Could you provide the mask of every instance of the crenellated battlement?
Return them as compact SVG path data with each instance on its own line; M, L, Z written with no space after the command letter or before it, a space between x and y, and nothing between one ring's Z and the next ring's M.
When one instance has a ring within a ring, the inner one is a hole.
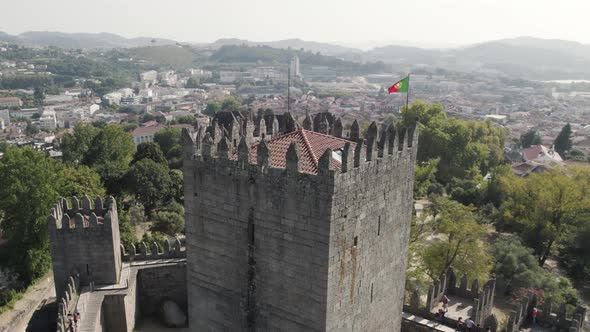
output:
M93 202L88 196L84 196L80 201L76 196L70 197L70 202L63 197L59 199L58 203L53 206L48 219L48 226L50 231L61 230L81 230L91 228L104 227L110 229L113 227L113 221L117 219L117 228L118 226L118 216L116 202L113 197L108 197L105 203L101 197L96 197Z
M79 275L81 285L87 285L92 282L98 285L116 284L119 279L121 267L121 260L119 247L120 239L117 204L113 197L109 197L104 200L99 197L92 200L87 196L81 198L73 197L69 199L62 198L53 206L48 217L48 229L56 290L56 294L61 294L67 286L64 281L71 275Z
M342 138L342 120L336 119L328 113L319 113L313 120L307 115L301 127L288 112L281 116L284 123L285 132L278 134L276 130L268 131L264 128L248 132L253 136L241 135L238 144L232 136L220 134L223 128L214 121L207 129L199 128L195 133L183 128L184 160L217 164L239 169L262 173L284 171L291 173L302 173L314 175L332 176L370 167L370 164L386 159L392 161L403 156L411 155L415 157L416 149L414 145L418 137L417 123L408 128L391 125L382 127L379 132L376 122L371 123L365 137L361 137L359 124L355 119L347 138ZM266 114L257 122L261 127L268 121L278 121L274 114ZM306 128L311 128L313 123L314 131ZM258 131L258 137L252 135Z
M129 253L122 244L120 246L121 256L124 261L134 261L157 260L165 259L186 258L186 250L182 247L180 239L177 238L173 241L165 240L164 245L160 246L156 241L148 245L144 242L140 242L137 249L135 245L131 244Z

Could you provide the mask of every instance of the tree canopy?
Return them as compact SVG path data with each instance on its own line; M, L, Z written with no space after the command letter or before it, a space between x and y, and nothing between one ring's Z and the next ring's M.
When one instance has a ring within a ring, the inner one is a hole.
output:
M500 227L518 232L528 245L532 247L540 265L544 264L546 260L555 250L555 246L561 244L564 239L590 218L590 195L586 194L590 191L590 169L573 167L566 169L554 169L541 173L534 173L525 178L517 177L508 172L500 178L501 189L506 197L500 209L501 213Z
M9 148L0 161L0 210L3 215L1 225L9 244L3 249L5 256L1 258L6 261L6 265L18 273L21 279L27 283L43 274L50 266L47 227L47 219L50 209L60 196L59 188L64 182L63 174L60 169L60 165L43 154L30 148Z
M567 152L571 150L572 146L571 136L572 134L571 126L568 122L562 129L556 138L554 142L554 150L560 154L560 156L565 157Z
M440 104L430 104L418 101L402 110L402 125L407 126L414 122L417 117L420 121L417 164L429 163L434 159L439 159L436 174L436 179L443 184L448 184L452 178L470 179L478 173L485 176L491 169L500 164L503 159L503 147L506 134L505 130L494 125L489 121L465 121L453 118L448 118Z
M537 145L541 144L541 139L536 129L530 129L525 133L520 136L520 144L522 148L528 148L533 145Z
M434 197L432 205L426 216L422 221L413 224L413 237L415 242L422 236L421 245L415 248L417 261L413 263L417 269L421 270L433 280L440 279L445 272L451 267L460 275L466 272L470 279L477 278L484 281L488 277L491 266L491 260L486 243L482 241L485 234L485 229L477 223L474 213L474 208L465 206L457 202L444 197ZM427 237L430 241L424 241ZM417 227L421 231L416 231Z

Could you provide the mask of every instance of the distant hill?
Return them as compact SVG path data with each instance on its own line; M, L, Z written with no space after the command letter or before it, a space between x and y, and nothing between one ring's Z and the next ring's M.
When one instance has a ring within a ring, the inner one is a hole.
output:
M78 48L99 49L126 48L150 46L172 45L176 43L174 40L144 37L132 38L127 38L111 33L69 33L41 31L31 31L16 35L10 35L0 31L0 42L15 43L27 46L54 46L62 48Z
M290 48L296 50L304 49L304 50L316 53L319 52L325 55L342 55L348 53L358 53L362 52L361 50L332 44L310 41L306 41L299 39L290 39L266 42L258 42L232 38L230 39L220 39L210 44L210 47L215 48L219 48L223 46L239 45L256 46L268 46L273 48L286 49Z
M458 70L492 70L507 75L512 75L529 79L547 80L560 79L590 79L590 46L571 41L542 39L530 37L519 37L519 38L499 40L482 43L460 48L442 50L400 46L395 45L376 48L363 54L366 60L407 65L424 64Z

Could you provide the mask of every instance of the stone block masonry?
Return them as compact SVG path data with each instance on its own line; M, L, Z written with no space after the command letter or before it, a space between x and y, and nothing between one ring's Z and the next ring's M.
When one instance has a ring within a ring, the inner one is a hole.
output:
M184 170L187 249L187 274L190 329L198 330L233 331L400 331L401 322L416 152L417 131L413 127L407 129L390 127L378 136L376 124L372 124L365 140L359 139L358 123L353 124L350 139L330 139L329 132L341 136L340 119L318 126L326 137L311 143L306 137L317 137L298 128L287 112L283 117L285 134L303 131L292 137L304 137L288 146L276 144L282 137L273 133L272 138L242 136L239 144L230 144L217 126L199 130L197 136L185 131ZM248 142L261 142L252 149ZM317 158L314 149L322 149ZM266 119L253 121L264 124ZM296 144L306 145L309 151ZM247 133L266 131L258 129Z
M121 261L119 227L116 202L113 197L108 198L105 204L101 198L96 198L93 203L87 196L80 201L75 197L71 197L71 206L63 197L53 208L48 219L48 227L56 294L63 294L67 281L70 276L78 277L82 286L87 286L91 281L96 285L118 284L121 270Z

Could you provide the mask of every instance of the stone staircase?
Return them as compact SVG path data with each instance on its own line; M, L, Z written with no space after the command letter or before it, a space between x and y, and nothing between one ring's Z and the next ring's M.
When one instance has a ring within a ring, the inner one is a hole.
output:
M101 331L100 323L101 315L101 308L104 297L104 292L89 292L89 290L85 288L80 296L78 304L78 308L80 312L80 320L78 323L78 328L75 332L90 332Z

